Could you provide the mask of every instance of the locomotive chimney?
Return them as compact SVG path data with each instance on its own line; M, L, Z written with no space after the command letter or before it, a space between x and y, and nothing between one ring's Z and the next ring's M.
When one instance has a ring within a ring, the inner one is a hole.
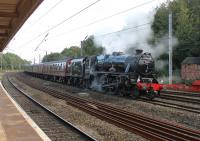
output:
M136 55L142 54L143 50L141 49L136 49Z

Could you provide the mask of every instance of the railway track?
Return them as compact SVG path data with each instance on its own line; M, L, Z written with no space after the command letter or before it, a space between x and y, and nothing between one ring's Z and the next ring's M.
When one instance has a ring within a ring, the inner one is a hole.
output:
M197 113L199 114L200 112L200 94L196 93L176 91L162 91L160 98L163 99L172 101L183 102L187 104L199 105L198 107L192 106L187 106L182 104L167 102L156 100L155 100L150 103L154 104L161 105L168 107L174 107L174 108L183 110L192 112Z
M195 105L194 107L192 102L192 107L190 103L190 107L189 105L184 105L184 103L173 103L165 100L165 101L162 100L161 102L159 98L157 98L151 101L144 98L141 98L136 100L142 101L148 103L150 103L154 105L158 105L160 106L172 108L176 109L190 112L200 114L200 105L195 107ZM70 93L79 93L80 91L81 90L77 91L79 90L75 90ZM169 91L168 95L172 95L174 93L170 92ZM199 94L194 95L197 97L199 97L200 96ZM187 94L190 96L194 96L193 95L189 95L192 93ZM164 92L162 93L165 93L167 94L168 91ZM61 89L63 89L62 85L60 88ZM178 93L176 93L180 95L182 94ZM120 96L118 95L118 97L122 97ZM52 84L51 87L53 87ZM104 94L103 92L102 94Z
M33 99L21 90L20 90L16 84L12 82L11 78L4 78L2 83L4 87L15 101L21 106L24 110L36 123L46 134L52 141L58 141L56 140L63 141L69 140L72 141L95 141L97 140L82 131L69 122L64 120L63 118L54 113L44 106L38 102Z
M200 99L200 93L194 92L188 92L180 91L168 90L164 90L161 92L167 95L179 95L184 96L195 97L199 97Z
M165 99L174 100L178 101L191 103L194 104L200 104L200 93L185 92L179 91L174 91L170 90L166 91L167 90L161 92L161 98Z
M172 108L173 108L177 109L191 112L195 113L200 114L200 94L196 93L183 92L177 91L162 91L161 95L160 97L155 99L151 101L143 99L139 100L142 101L156 105ZM163 101L164 100L166 101Z
M160 99L161 98L157 98L152 101L146 100L144 97L144 99L142 98L137 100L141 101L153 104L153 105L157 105L165 107L173 108L176 109L190 112L200 114L200 104L198 107L198 103L195 107L194 104L196 103L191 102L191 101L190 99L190 104L188 105L187 103L183 103L183 101L181 101L180 100L176 98L177 99L169 99L169 98L167 99L163 97ZM180 96L184 96L200 98L200 93L183 92L177 91L162 91L162 94L160 95L164 95L163 94L168 96L169 97L175 95L176 97L176 95ZM175 102L176 101L180 101L181 103L175 103ZM78 91L77 91L73 93L78 93ZM61 87L60 87L61 89L63 88ZM187 99L186 97L185 99ZM173 103L172 101L173 101L174 101Z
M145 102L150 103L156 105L162 106L165 107L173 108L186 111L194 113L200 114L200 106L199 108L197 107L187 106L182 104L178 104L165 101L160 101L155 99L152 101L147 100L143 99L141 99L139 100Z
M186 96L182 95L178 94L180 95L169 94L161 93L161 94L160 98L164 99L177 101L190 103L195 104L196 104L200 105L200 97L198 97Z
M19 80L36 89L44 92L49 94L53 96L64 100L69 104L82 110L90 114L117 126L125 129L129 131L137 134L150 140L165 141L178 141L176 140L184 141L189 140L196 141L200 141L200 131L187 128L182 126L174 125L170 123L157 120L141 115L134 113L129 112L110 106L97 102L86 100L75 96L71 96L68 92L63 93L63 92L34 83L33 83L22 78L18 78Z
M154 105L158 105L160 106L172 108L176 109L190 112L200 114L200 106L199 102L200 98L200 93L183 92L177 91L162 91L161 96L160 98L157 98L152 101L147 100L142 98L137 100L139 100L145 102L150 103ZM182 102L180 103L173 103L176 101ZM191 103L188 105L186 104ZM193 105L196 104L196 106ZM77 93L79 92L74 92ZM186 96L188 97L183 97ZM190 98L191 96L191 100ZM172 102L173 100L174 102ZM164 100L166 101L163 101Z

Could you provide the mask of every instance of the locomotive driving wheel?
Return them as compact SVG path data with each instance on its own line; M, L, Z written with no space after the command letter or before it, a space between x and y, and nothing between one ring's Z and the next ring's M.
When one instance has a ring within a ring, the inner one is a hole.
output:
M151 100L155 97L155 93L153 89L154 88L149 88L151 89L147 91L146 94L147 98Z
M121 85L119 85L117 89L117 94L122 97L126 95L125 91L126 92L125 86Z
M98 85L99 89L100 89L104 92L106 92L108 89L105 87L102 86L105 84L107 84L108 81L106 76L104 75L100 76L100 77L98 81L99 87Z
M103 76L100 76L99 80L99 84L103 85L107 83L106 82L107 79L105 75L101 75Z
M133 86L135 87L131 88L132 90L130 92L130 96L132 99L136 99L139 98L140 94L140 92L137 87L138 86Z

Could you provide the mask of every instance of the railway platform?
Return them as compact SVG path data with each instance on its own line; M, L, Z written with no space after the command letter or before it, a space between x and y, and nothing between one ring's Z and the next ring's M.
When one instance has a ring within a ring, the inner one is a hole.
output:
M1 84L0 85L0 141L35 141L50 140L46 135L22 109L17 104L9 95L5 90Z

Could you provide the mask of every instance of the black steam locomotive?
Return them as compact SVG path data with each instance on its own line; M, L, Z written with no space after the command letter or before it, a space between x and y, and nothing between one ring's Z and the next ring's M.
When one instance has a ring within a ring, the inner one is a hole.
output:
M154 61L150 53L142 53L142 50L137 50L135 55L130 55L124 54L120 52L115 52L111 55L106 55L90 56L72 59L73 58L69 58L65 60L43 63L35 65L24 65L24 71L31 74L41 78L50 79L54 81L59 81L70 85L99 90L106 92L110 92L122 95L128 95L132 97L136 98L142 95L147 96L150 100L157 96L162 88L158 83L155 77L155 70Z

